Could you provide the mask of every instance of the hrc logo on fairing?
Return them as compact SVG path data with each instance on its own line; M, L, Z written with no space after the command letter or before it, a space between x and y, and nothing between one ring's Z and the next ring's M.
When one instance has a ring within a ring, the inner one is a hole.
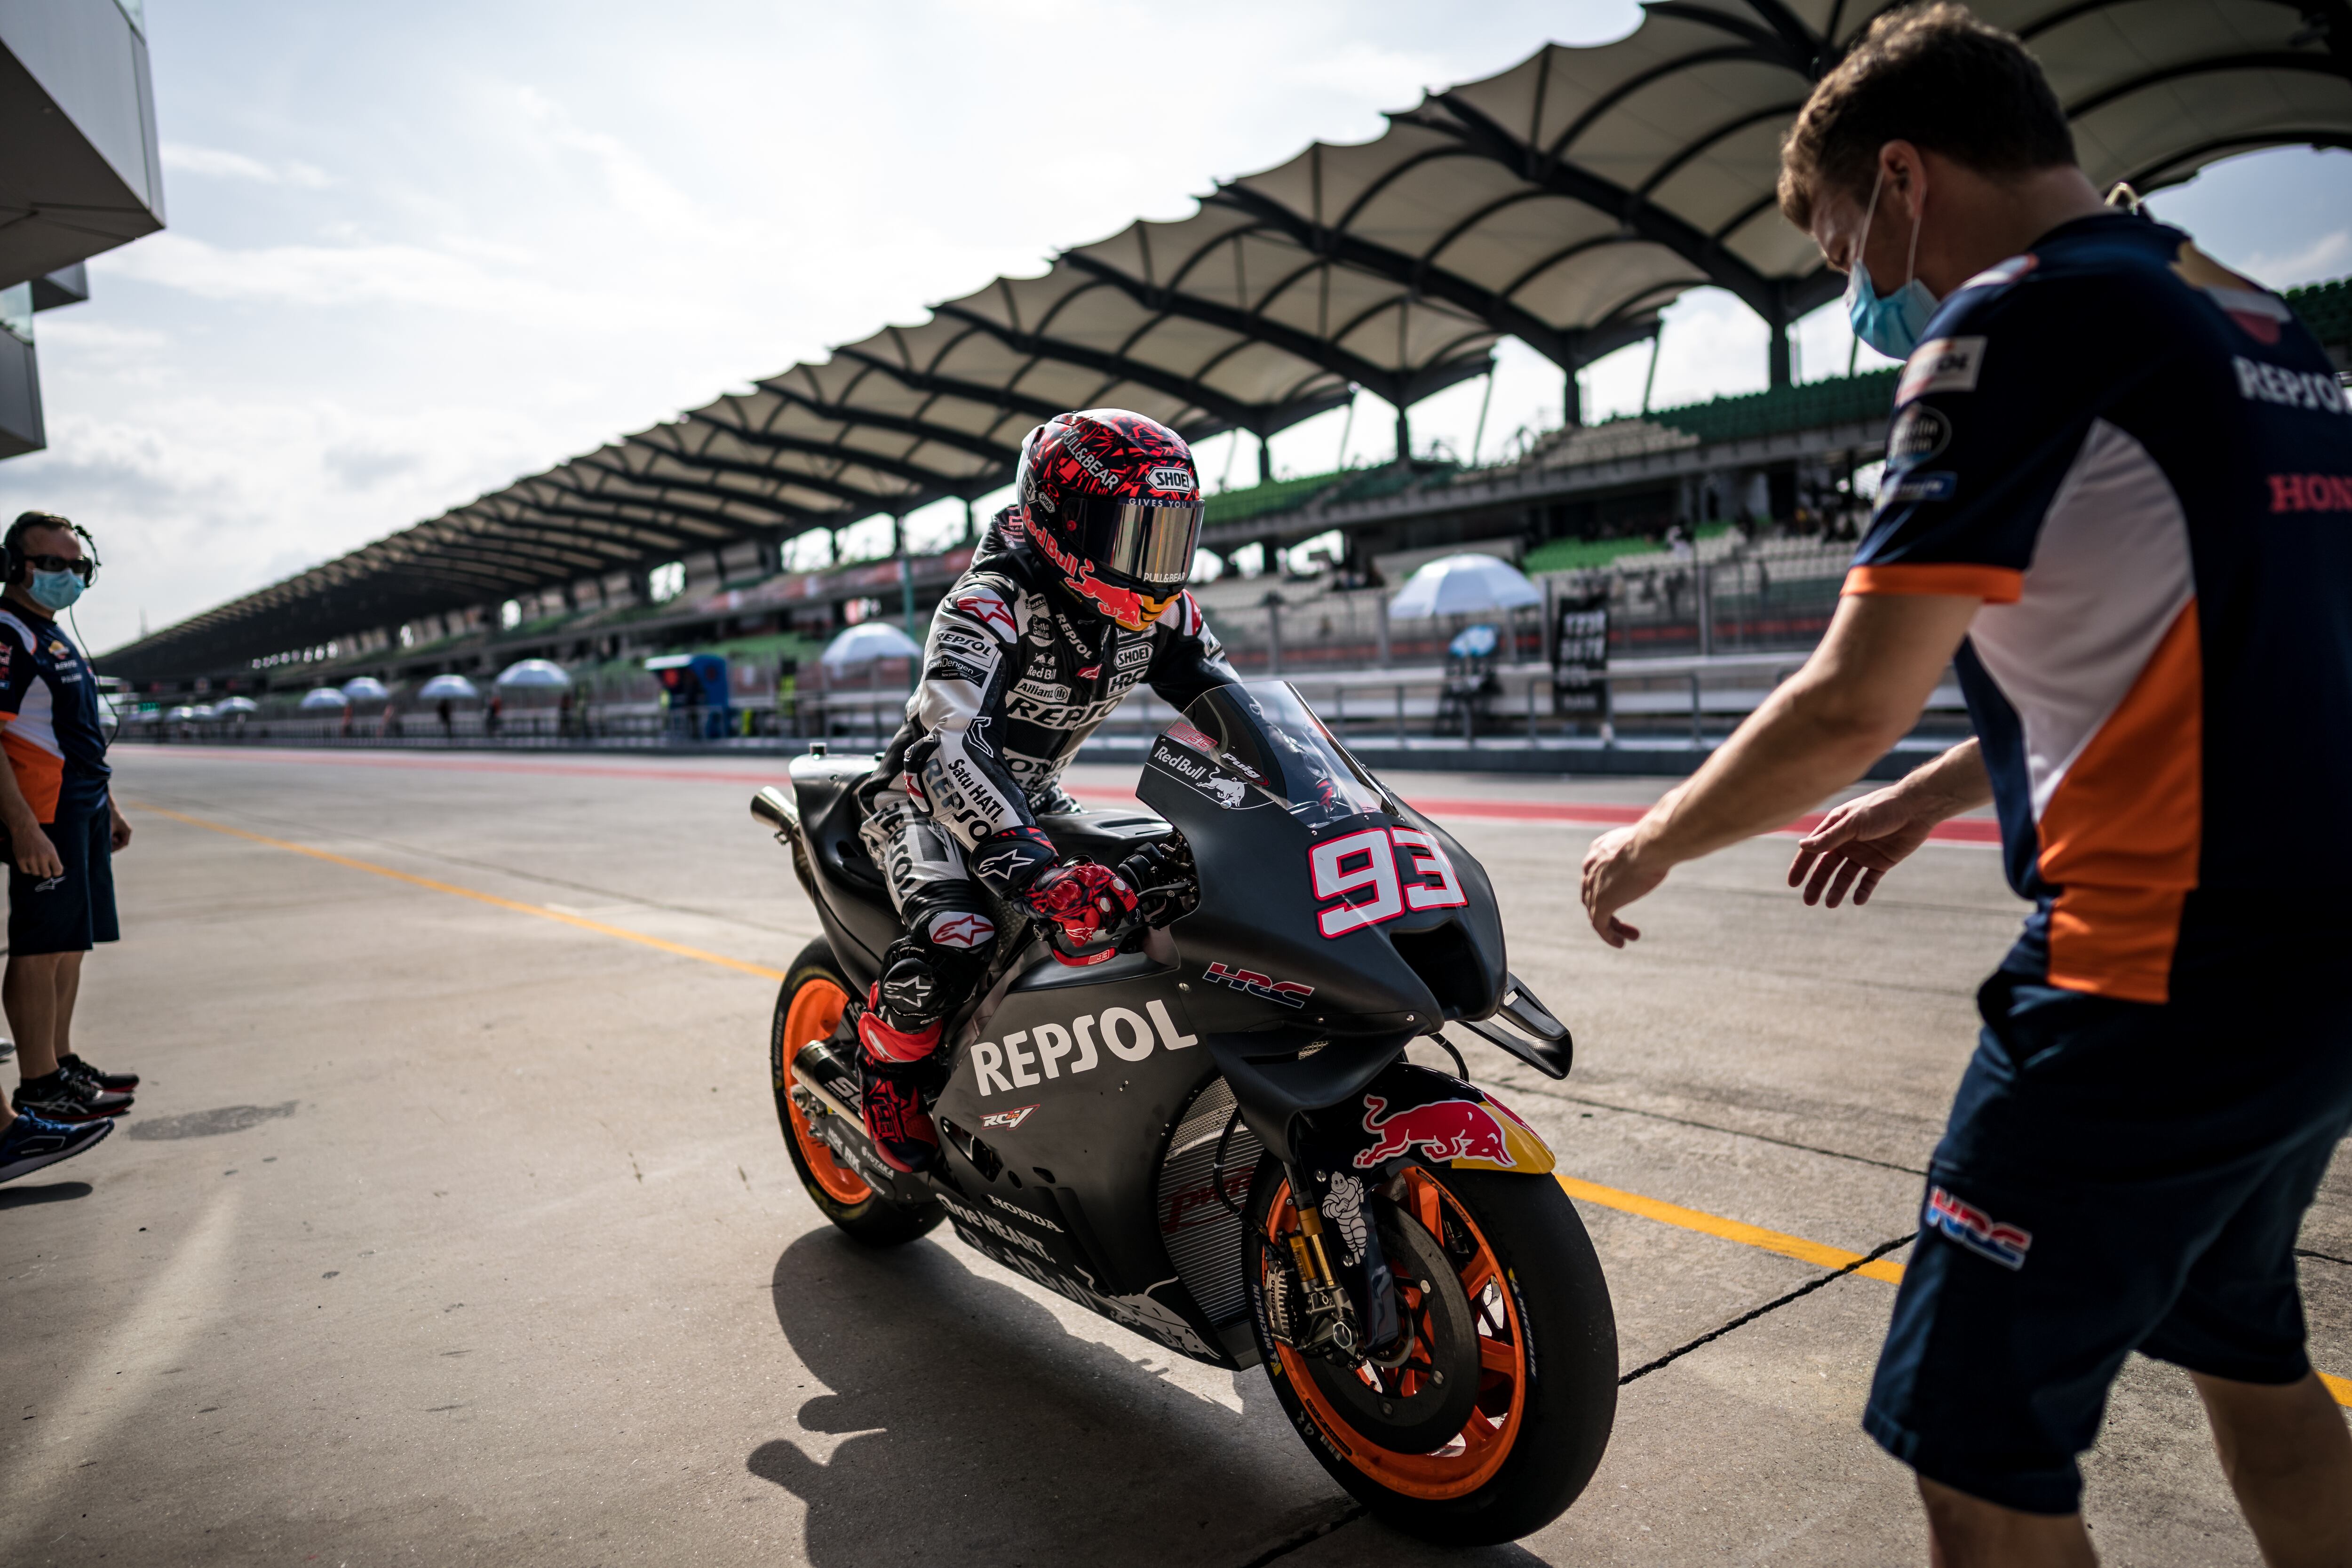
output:
M1992 1220L1982 1211L1962 1202L1939 1186L1931 1187L1923 1215L1923 1227L1937 1231L1951 1240L2011 1270L2021 1268L2032 1242L2032 1234L2015 1226Z

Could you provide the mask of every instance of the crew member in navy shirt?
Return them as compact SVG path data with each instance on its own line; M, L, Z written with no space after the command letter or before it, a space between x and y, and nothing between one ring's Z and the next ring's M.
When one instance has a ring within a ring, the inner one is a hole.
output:
M0 743L10 766L0 770L0 816L10 843L8 956L0 998L17 1046L21 1083L12 1100L16 1111L51 1122L84 1122L119 1115L130 1108L136 1075L103 1073L73 1054L69 1034L83 956L96 943L119 939L110 856L128 846L132 830L111 799L96 675L56 620L94 578L97 563L82 530L54 513L26 512L16 519L0 543Z

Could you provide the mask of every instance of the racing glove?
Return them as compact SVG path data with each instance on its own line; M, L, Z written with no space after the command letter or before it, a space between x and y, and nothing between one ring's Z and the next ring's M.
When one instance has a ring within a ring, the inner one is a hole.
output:
M1108 940L1139 910L1136 891L1117 871L1087 859L1056 861L1037 876L1021 894L1023 903L1037 917L1057 958L1068 964L1090 964L1107 960L1117 950L1115 942Z

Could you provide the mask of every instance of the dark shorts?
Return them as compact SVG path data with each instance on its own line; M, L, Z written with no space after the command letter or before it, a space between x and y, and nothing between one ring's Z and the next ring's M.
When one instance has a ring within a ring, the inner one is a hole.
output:
M2269 1385L2296 1382L2309 1371L2294 1251L2301 1219L2352 1116L2352 990L2335 980L2340 944L2310 944L2299 960L2179 982L2168 1005L2107 1000L1997 973L1979 994L1984 1027L1931 1166L1917 1243L1901 1286L1863 1424L1873 1438L1923 1476L2005 1507L2045 1515L2074 1512L2082 1487L2075 1458L2094 1442L2110 1384L2132 1350L2216 1377Z
M120 939L110 864L110 816L102 805L95 813L61 816L44 827L64 865L64 875L54 879L32 879L16 868L12 856L9 870L8 948L13 957L89 951L96 943Z

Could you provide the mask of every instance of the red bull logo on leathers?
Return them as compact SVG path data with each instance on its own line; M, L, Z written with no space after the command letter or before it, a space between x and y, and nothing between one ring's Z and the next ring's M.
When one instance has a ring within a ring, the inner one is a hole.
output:
M1503 1122L1487 1105L1466 1100L1444 1100L1391 1112L1388 1101L1377 1094L1366 1094L1362 1131L1376 1141L1355 1156L1353 1163L1358 1169L1371 1169L1388 1160L1417 1151L1426 1159L1450 1163L1466 1161L1498 1169L1517 1169L1520 1165Z

